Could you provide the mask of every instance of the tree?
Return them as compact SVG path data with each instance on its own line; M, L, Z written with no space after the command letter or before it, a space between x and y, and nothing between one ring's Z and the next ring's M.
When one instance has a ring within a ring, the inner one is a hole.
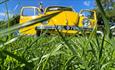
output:
M113 0L100 0L105 10L108 10L113 9Z
M113 0L100 0L103 7L105 11L107 17L110 22L115 22L115 12L114 14L115 10L115 1ZM103 20L101 15L97 7L96 8L98 21L99 24L103 24Z
M10 26L12 26L19 23L20 16L18 15L17 15L13 16L13 17L9 19ZM7 28L8 26L8 20L2 21L4 20L0 21L0 29L3 28Z
M19 23L20 15L16 15L11 18L10 19L10 26L14 25Z

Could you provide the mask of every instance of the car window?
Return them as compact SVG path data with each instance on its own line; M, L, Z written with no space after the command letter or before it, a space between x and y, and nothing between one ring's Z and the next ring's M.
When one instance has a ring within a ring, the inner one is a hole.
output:
M94 15L93 14L95 13L88 11L83 11L81 14L86 17L92 19L94 19Z
M24 16L37 16L39 13L37 8L24 8L22 14Z
M52 11L63 10L69 11L73 11L72 8L65 7L57 6L50 6L52 7L48 7L46 10L46 12Z

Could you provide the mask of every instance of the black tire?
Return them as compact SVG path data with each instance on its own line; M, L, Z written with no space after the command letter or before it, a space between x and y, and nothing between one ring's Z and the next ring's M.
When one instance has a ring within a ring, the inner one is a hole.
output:
M39 36L41 35L41 31L40 30L36 30L36 35Z

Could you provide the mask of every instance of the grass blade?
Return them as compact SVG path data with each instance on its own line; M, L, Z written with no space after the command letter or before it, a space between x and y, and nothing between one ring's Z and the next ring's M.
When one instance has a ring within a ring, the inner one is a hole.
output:
M18 24L7 29L1 30L0 32L0 36L8 35L9 32L13 33L11 32L14 31L18 29L24 28L25 27L30 26L34 24L42 22L47 20L55 16L61 12L57 12L49 15L43 16L40 18L34 19L25 23L21 24L23 25Z
M3 53L10 56L10 57L14 58L20 62L26 64L27 69L31 69L30 70L34 67L34 64L32 63L27 62L27 61L19 56L16 55L6 50L2 50L1 52L0 50L0 53Z

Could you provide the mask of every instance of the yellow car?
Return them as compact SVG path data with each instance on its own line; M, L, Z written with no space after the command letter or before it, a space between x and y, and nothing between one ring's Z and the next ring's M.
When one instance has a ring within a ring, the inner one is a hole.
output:
M46 8L43 14L40 13L40 9L36 7L32 7L31 6L27 7L23 7L21 11L20 18L20 24L36 18L38 18L44 15L47 15L52 14L56 12L60 11L62 12L48 20L41 23L38 23L34 25L20 29L20 33L25 34L33 35L37 34L39 35L41 31L42 29L42 31L45 30L50 30L48 31L49 33L56 32L57 30L60 31L61 33L74 34L82 32L80 31L81 29L84 30L89 31L93 29L96 25L97 24L96 13L95 11L85 10L81 10L80 13L76 12L70 7L55 6L51 6Z

